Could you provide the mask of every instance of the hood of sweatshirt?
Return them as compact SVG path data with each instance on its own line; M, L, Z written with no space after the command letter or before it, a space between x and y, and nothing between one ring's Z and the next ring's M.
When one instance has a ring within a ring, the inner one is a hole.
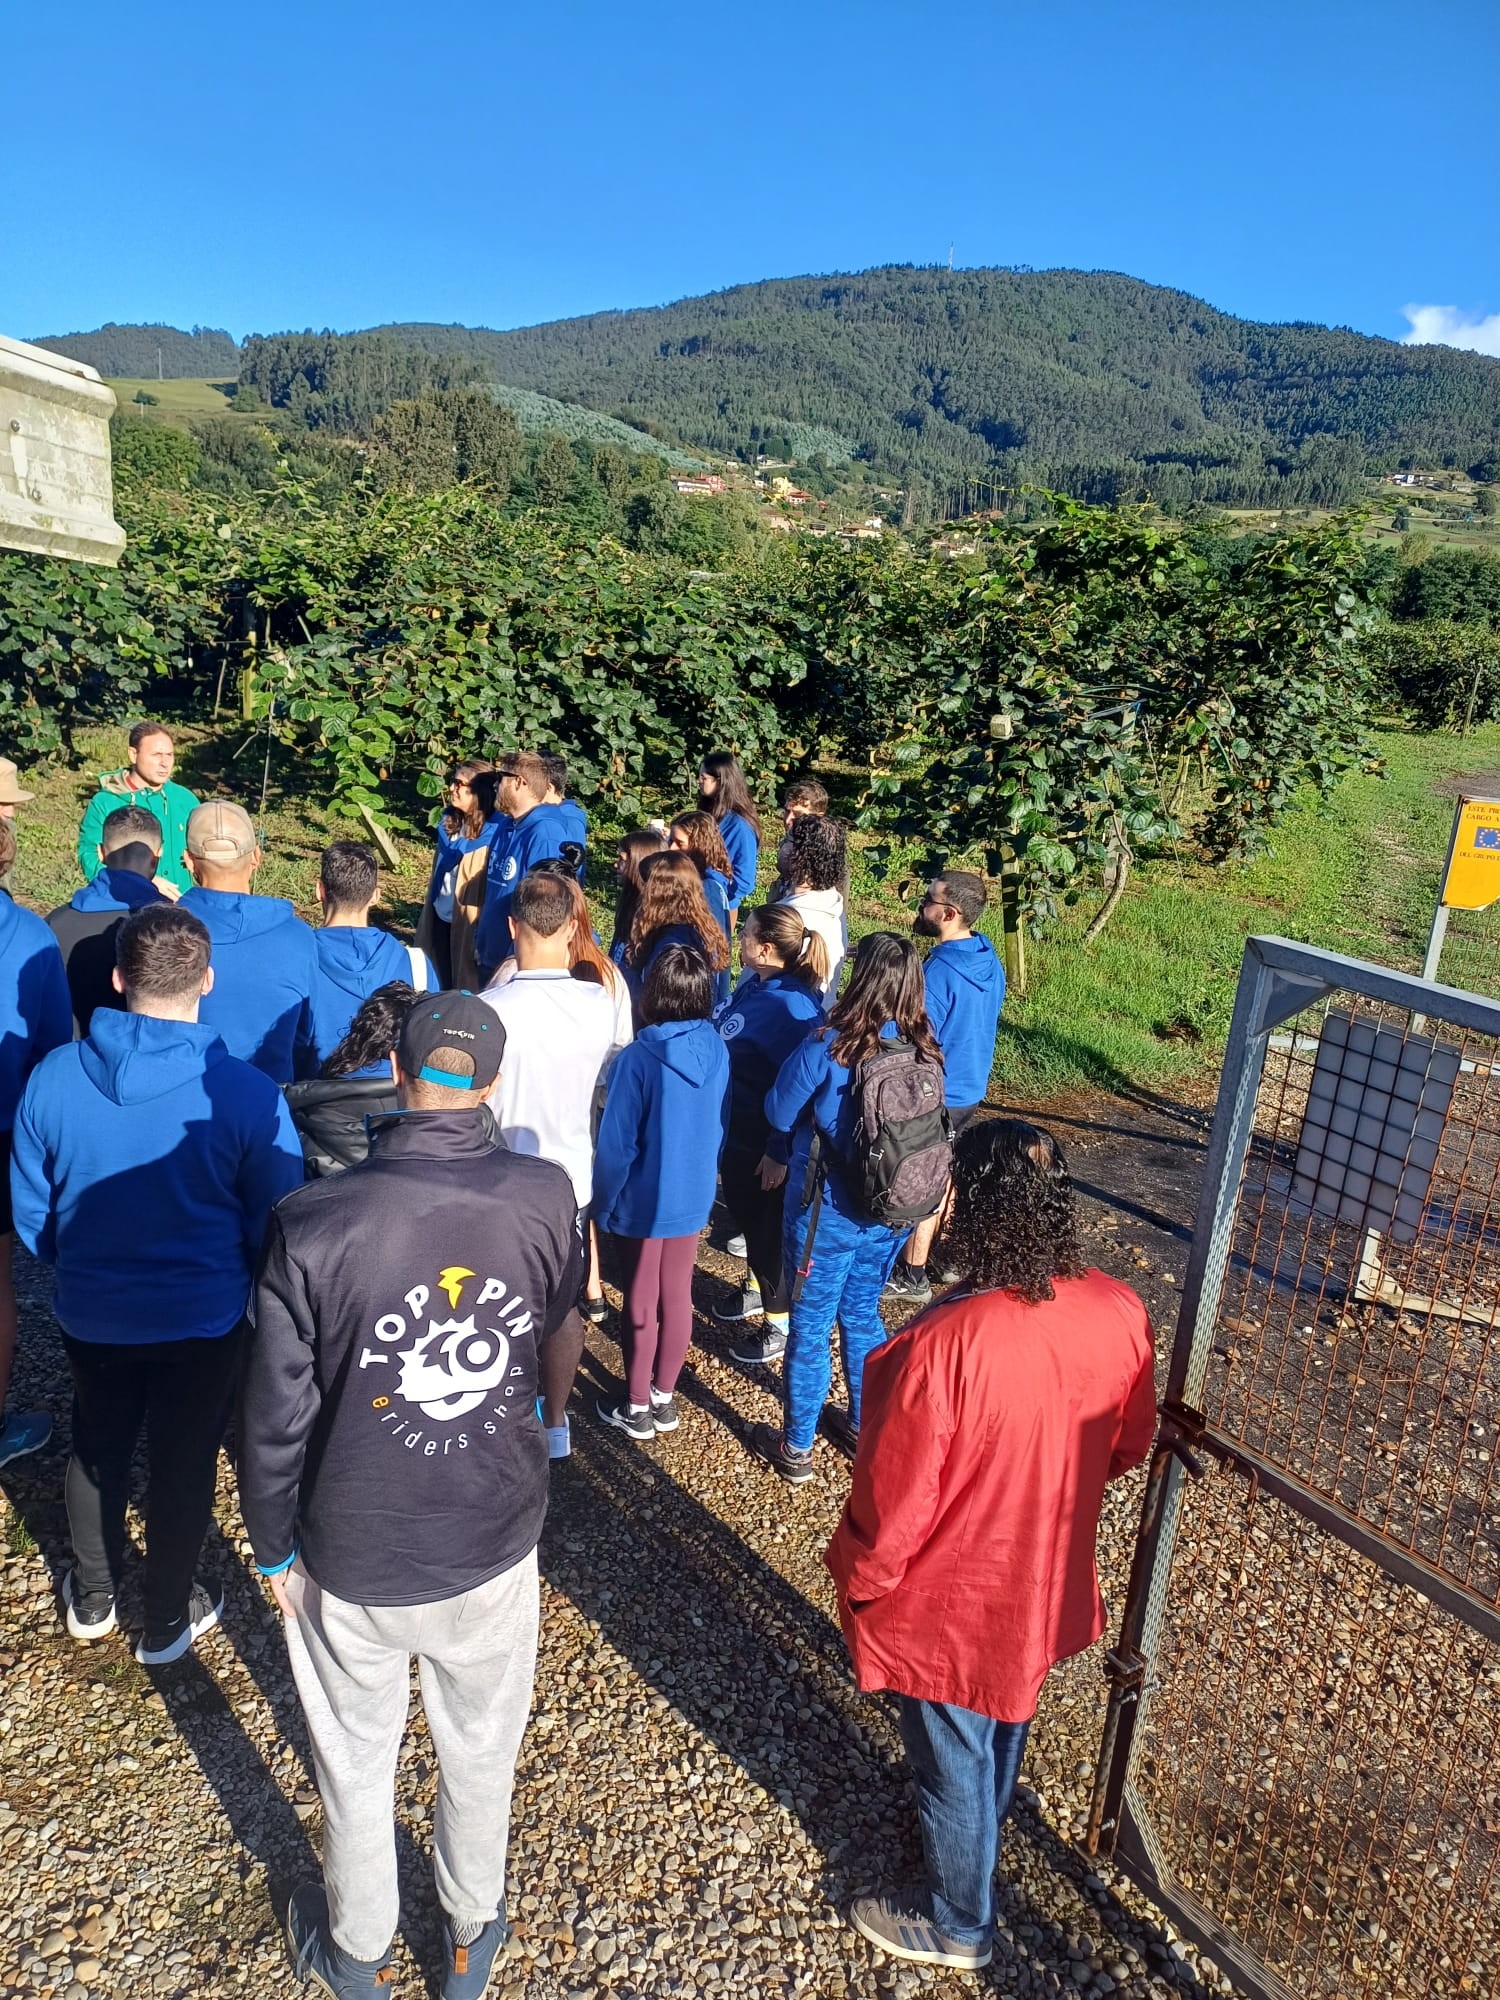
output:
M393 946L405 956L405 949L390 933L375 927L334 926L318 931L316 938L319 961L325 973L343 983L346 973L356 982L362 984L361 978L380 958L389 954Z
M28 913L24 914L7 891L0 890L0 953L7 952L13 943L17 933L24 927Z
M694 1086L701 1086L715 1073L721 1080L723 1072L722 1042L716 1030L706 1020L654 1023L642 1029L635 1042L664 1066Z
M229 944L263 937L285 925L299 921L289 900L243 892L232 892L195 887L180 897L179 905L203 921L213 943Z
M837 922L843 913L844 901L838 888L816 889L798 890L790 900L800 912L825 915Z
M79 1045L80 1063L89 1080L113 1103L123 1106L148 1102L161 1097L202 1076L205 1070L228 1060L227 1051L215 1030L203 1024L164 1020L101 1009L93 1017L88 1038Z
M970 937L950 940L936 946L929 959L938 959L950 973L980 992L991 993L1004 976L1001 963L988 938L977 934Z
M132 871L111 869L106 866L88 884L76 891L70 901L69 908L82 913L127 911L167 900L151 881Z

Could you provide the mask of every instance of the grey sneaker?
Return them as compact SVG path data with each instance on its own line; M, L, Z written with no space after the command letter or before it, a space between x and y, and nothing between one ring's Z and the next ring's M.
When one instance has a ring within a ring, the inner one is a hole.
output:
M212 1595L202 1584L194 1583L186 1615L161 1631L146 1630L135 1649L134 1656L144 1666L161 1666L177 1661L191 1648L197 1639L219 1623L224 1603L222 1592Z
M779 1428L766 1424L753 1426L748 1439L753 1452L772 1466L787 1483L794 1485L809 1482L814 1476L813 1451L800 1451L788 1446Z
M326 1896L321 1885L303 1884L293 1891L286 1909L286 1934L295 1977L301 1985L311 1985L334 2000L376 2000L390 1991L396 1976L387 1956L379 1960L365 1961L355 1959L335 1944L329 1931Z
M658 1434L674 1432L680 1425L680 1417L675 1400L675 1395L668 1395L659 1399L653 1390L650 1407L650 1417L655 1430Z
M743 1365L767 1365L781 1359L785 1353L787 1344L787 1333L770 1328L758 1337L735 1341L730 1348L731 1358Z
M713 1317L719 1324L732 1324L758 1317L762 1314L762 1296L758 1289L751 1288L735 1295L723 1305L716 1305L710 1308Z
M974 1971L988 1966L992 1956L991 1943L967 1944L949 1938L939 1930L930 1917L919 1908L917 1899L888 1896L857 1898L850 1908L850 1922L866 1939L888 1955L908 1961Z
M616 1403L601 1399L597 1405L597 1413L604 1422L623 1431L634 1440L640 1442L650 1441L657 1435L651 1407L639 1409L623 1401Z

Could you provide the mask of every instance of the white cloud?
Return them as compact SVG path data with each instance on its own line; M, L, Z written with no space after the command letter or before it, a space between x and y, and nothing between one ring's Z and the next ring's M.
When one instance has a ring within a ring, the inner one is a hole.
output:
M1409 305L1402 308L1412 330L1402 338L1405 344L1441 344L1475 351L1489 356L1500 357L1500 312L1486 316L1467 313L1458 307L1439 305Z

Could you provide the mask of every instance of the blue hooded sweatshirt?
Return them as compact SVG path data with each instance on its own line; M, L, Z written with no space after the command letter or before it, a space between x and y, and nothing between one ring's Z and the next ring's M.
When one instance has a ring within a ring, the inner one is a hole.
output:
M561 836L562 842L574 842L586 850L588 835L588 823L585 811L575 800L565 798L552 809L560 815L563 829ZM582 885L586 878L586 860L579 860L578 879Z
M40 1059L72 1038L72 1007L62 955L53 933L41 917L16 905L9 894L0 890L0 1134L11 1130L28 1076Z
M1003 965L987 937L977 934L936 944L927 957L924 970L928 1019L945 1058L945 1097L949 1108L960 1109L979 1104L987 1094L1006 983Z
M362 1003L381 987L395 981L417 984L419 992L437 992L438 979L429 959L422 953L423 983L414 982L412 963L407 947L389 933L374 926L330 926L313 933L322 985L315 1020L317 1065L320 1071L346 1033Z
M783 973L763 979L752 974L718 1013L715 1024L728 1049L731 1073L731 1107L726 1151L761 1156L770 1137L765 1112L765 1098L787 1058L823 1020L819 996L798 979Z
M577 837L567 830L579 810L568 802L558 805L538 804L512 823L508 834L502 829L491 844L484 903L476 930L475 947L480 966L493 969L511 955L513 946L509 926L510 911L518 881L538 862L558 856L565 841Z
M697 1234L707 1222L715 1199L718 1160L727 1125L730 1071L726 1046L708 1020L650 1024L618 1055L610 1071L594 1166L593 1215L599 1227L617 1235L639 1238L666 1238Z
M12 1188L17 1231L32 1253L55 1267L55 1312L65 1331L78 1340L120 1345L223 1336L244 1313L271 1205L303 1182L302 1150L282 1095L266 1077L228 1054L220 1037L204 1025L100 1010L86 1040L55 1051L36 1069L22 1099L13 1140Z
M291 902L278 898L195 887L181 897L178 906L199 918L209 931L214 987L200 1004L200 1020L222 1037L229 1054L252 1064L279 1085L317 1073L317 1020L322 990L314 932L295 914Z
M74 893L68 906L79 913L126 912L155 903L164 903L167 899L152 881L130 870L105 868L101 868L92 880Z
M786 1201L791 1209L801 1202L814 1130L822 1135L827 1173L825 1198L841 1216L876 1230L886 1226L870 1219L839 1172L839 1162L853 1160L856 1113L852 1093L853 1071L831 1057L832 1034L812 1032L787 1057L765 1098L764 1111L771 1134L765 1151L773 1159L789 1159ZM896 1023L887 1022L881 1030L883 1040L896 1037Z
M758 869L759 842L752 826L741 814L730 810L718 822L719 831L731 863L732 881L729 898L730 908L737 909L744 898L754 893Z

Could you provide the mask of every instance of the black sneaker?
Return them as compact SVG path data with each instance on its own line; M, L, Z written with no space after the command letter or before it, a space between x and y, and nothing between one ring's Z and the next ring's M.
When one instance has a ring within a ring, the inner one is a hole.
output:
M757 1338L740 1341L731 1345L730 1354L734 1360L744 1365L768 1365L782 1358L787 1348L787 1333L772 1328Z
M929 1266L934 1282L941 1287L946 1288L962 1283L967 1273L957 1267L941 1265L935 1266Z
M136 1646L134 1656L145 1667L169 1664L181 1658L198 1638L218 1624L222 1613L224 1600L221 1591L213 1596L202 1584L194 1583L186 1615L168 1627L157 1631L148 1629Z
M824 1411L823 1427L830 1440L852 1460L856 1451L859 1437L859 1425L853 1422L847 1410L831 1408Z
M601 1399L597 1405L597 1413L603 1421L621 1430L638 1442L651 1441L657 1433L651 1408L637 1409L624 1402L616 1404Z
M669 1395L659 1401L653 1392L650 1408L651 1421L657 1433L670 1433L679 1428L680 1418L674 1395Z
M113 1593L80 1593L75 1570L69 1570L63 1577L61 1591L66 1617L66 1629L75 1640L86 1643L106 1637L117 1629L116 1607Z
M809 1482L814 1476L813 1453L811 1449L799 1451L788 1446L780 1430L770 1425L757 1425L752 1428L749 1438L752 1451L775 1469L786 1482L793 1485Z
M762 1296L758 1289L746 1289L721 1305L714 1305L710 1309L713 1318L720 1324L732 1324L760 1317L762 1313Z
M607 1314L607 1302L603 1296L596 1298L586 1295L579 1300L578 1311L587 1322L596 1325L602 1324Z
M903 1262L899 1260L893 1268L884 1288L883 1297L913 1303L925 1303L932 1298L932 1288L925 1269L915 1271Z

